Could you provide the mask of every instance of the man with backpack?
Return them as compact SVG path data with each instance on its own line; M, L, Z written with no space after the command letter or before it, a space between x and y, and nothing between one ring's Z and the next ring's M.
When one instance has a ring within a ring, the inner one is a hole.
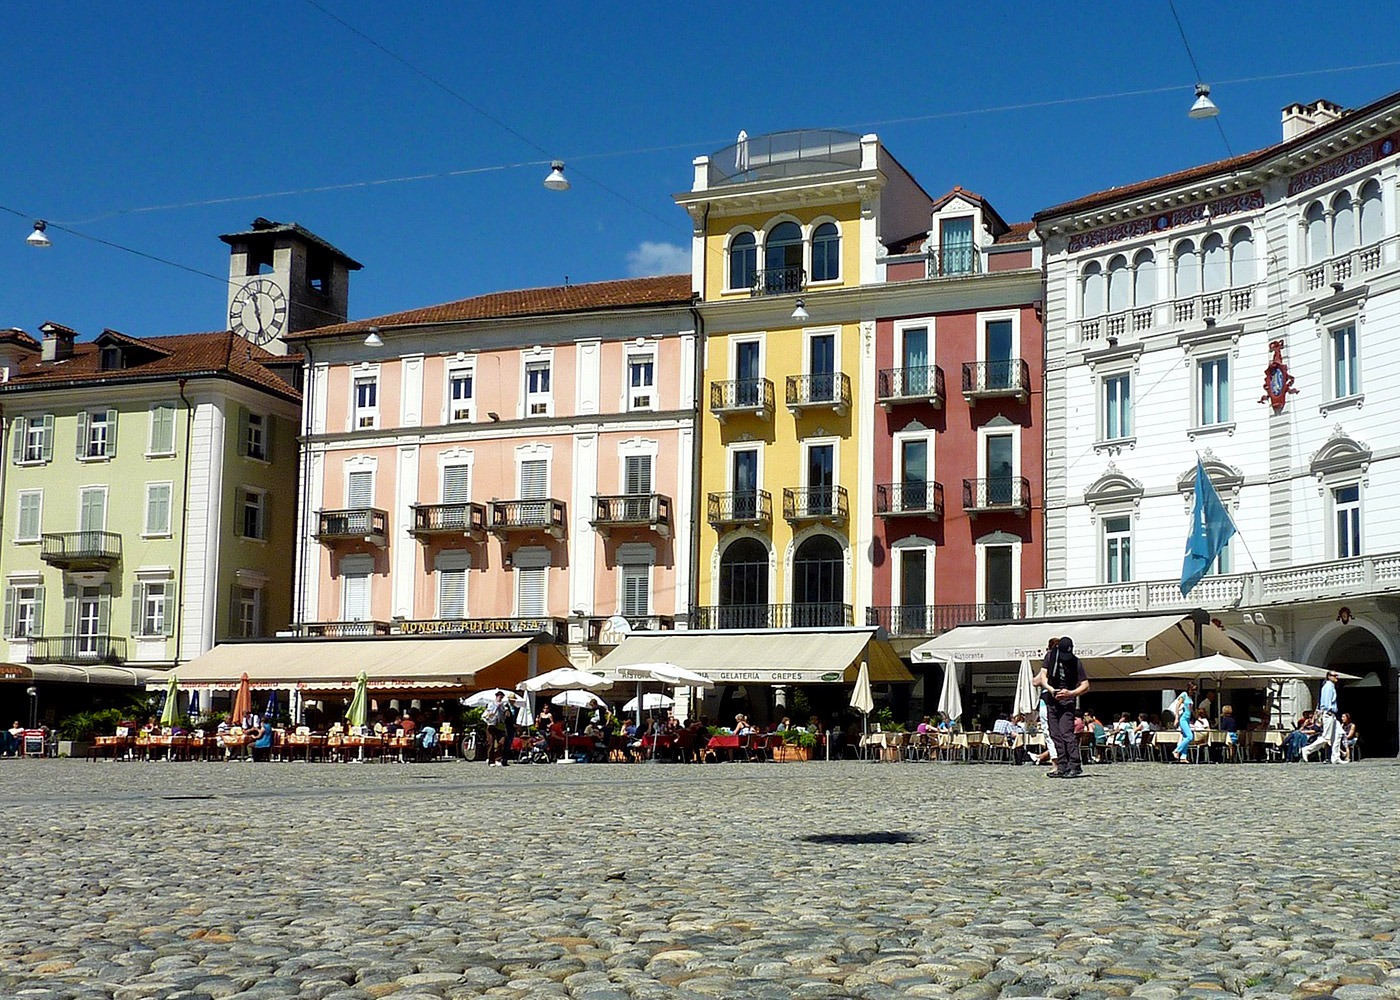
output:
M1074 654L1072 638L1061 637L1055 647L1046 651L1041 675L1037 680L1042 688L1042 699L1046 704L1049 735L1056 749L1056 769L1048 773L1047 778L1077 778L1083 776L1079 741L1074 729L1075 706L1078 698L1090 689L1087 674L1081 660Z

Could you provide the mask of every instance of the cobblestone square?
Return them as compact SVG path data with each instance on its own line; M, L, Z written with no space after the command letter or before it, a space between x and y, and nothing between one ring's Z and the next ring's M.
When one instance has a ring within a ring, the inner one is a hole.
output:
M30 998L320 998L629 998L806 997L1286 997L1330 993L1345 1000L1400 996L1400 895L1396 871L1397 766L1385 761L1338 767L1109 765L1076 782L1047 782L1037 767L861 763L567 766L216 764L0 761L6 837L0 893L0 996Z

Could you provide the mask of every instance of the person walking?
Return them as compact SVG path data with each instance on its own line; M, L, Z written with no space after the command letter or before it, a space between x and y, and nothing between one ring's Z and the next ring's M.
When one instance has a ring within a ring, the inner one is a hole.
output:
M1189 762L1189 750L1194 737L1192 722L1194 702L1193 697L1196 691L1195 682L1188 682L1186 689L1179 693L1170 709L1176 719L1178 729L1183 736L1173 752L1173 758L1178 762Z
M1056 745L1056 770L1049 773L1047 777L1076 778L1083 776L1079 742L1074 730L1076 700L1090 689L1090 684L1083 663L1075 653L1071 637L1061 637L1053 650L1045 653L1044 672L1051 700L1047 712L1050 734Z
M503 691L498 690L493 701L487 704L483 712L482 719L487 729L488 749L487 747L488 766L503 766L507 723L511 710Z
M1329 671L1322 686L1315 715L1322 728L1318 738L1303 748L1302 757L1304 762L1310 761L1313 751L1322 749L1324 745L1330 747L1330 762L1335 763L1342 763L1342 737L1338 720L1338 704L1336 683L1338 676L1335 671Z
M1050 765L1049 774L1055 774L1058 769L1058 752L1049 724L1049 707L1054 698L1044 663L1032 682L1033 687L1041 689L1038 711L1039 730L1045 742L1046 750L1037 756L1035 763L1044 765L1048 760ZM1058 649L1059 637L1051 637L1048 642L1044 662L1048 664L1050 656Z

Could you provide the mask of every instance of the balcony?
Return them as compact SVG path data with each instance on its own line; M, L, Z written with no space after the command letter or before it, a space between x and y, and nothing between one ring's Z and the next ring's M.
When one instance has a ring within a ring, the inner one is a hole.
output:
M752 414L761 419L770 419L774 411L774 389L770 379L743 379L711 382L710 410L722 423L730 416Z
M786 406L798 417L805 411L827 409L832 410L839 416L844 416L849 410L851 402L850 379L845 373L837 373L788 376L786 380Z
M67 636L30 637L27 662L37 664L60 663L95 663L118 664L127 659L126 638L105 635L65 635Z
M772 509L771 496L766 490L709 493L707 507L707 522L717 529L747 526L763 529L770 527L772 522Z
M1258 302L1262 305L1262 297L1254 286L1222 290L1177 299L1172 304L1172 317L1174 322L1182 323L1200 320L1210 323L1231 314L1250 312Z
M301 623L292 630L298 635L304 637L328 638L369 637L390 635L392 626L390 622L375 620L360 620L356 621L341 621Z
M539 499L493 500L490 505L490 531L502 537L510 533L545 531L557 539L562 539L566 533L566 505L563 501L552 499Z
M1387 240L1339 254L1325 261L1302 268L1297 279L1299 293L1306 294L1324 290L1341 291L1347 282L1355 276L1367 275L1380 270L1387 259L1386 244L1394 241Z
M931 249L927 252L927 278L938 278L970 276L980 273L980 251L974 246L950 246Z
M973 516L980 514L1009 512L1024 516L1030 510L1030 491L1028 479L1021 477L1001 477L993 479L964 479L963 484L963 510Z
M595 511L591 523L595 530L606 538L614 528L637 528L654 530L664 537L668 537L672 529L671 499L663 495L652 493L594 497Z
M942 484L935 482L906 482L876 485L876 515L883 517L917 516L941 520L944 512L944 493Z
M805 290L806 270L799 266L780 267L756 270L750 291L752 297L798 294Z
M819 129L786 131L747 137L716 152L709 157L706 169L707 185L712 188L753 182L858 170L862 162L860 135L843 131Z
M1186 323L1201 322L1212 323L1231 316L1253 312L1265 306L1263 284L1253 284L1186 295L1161 303L1152 303L1078 320L1078 342L1096 350L1105 344L1112 347L1121 339L1145 336L1156 330Z
M974 362L965 362L962 367L962 395L967 402L974 405L979 400L1014 397L1022 403L1029 399L1029 371L1027 362L1020 359L1005 360Z
M417 504L412 506L413 522L410 534L422 540L436 536L462 536L478 541L484 538L486 522L486 507L479 503Z
M892 636L919 636L936 635L961 625L976 622L1017 620L1025 616L1022 605L1015 603L993 603L989 604L969 604L880 606L867 608L867 624L882 627Z
M945 380L943 370L935 365L881 370L878 374L877 397L880 404L888 411L896 404L921 402L931 405L935 408L942 408L945 401Z
M818 522L845 523L848 517L848 502L846 489L840 486L785 488L783 494L783 516L789 523Z
M791 604L762 605L702 606L696 608L695 629L756 629L846 627L854 624L851 605L832 603L795 603Z
M1367 595L1400 591L1400 551L1240 574L1206 576L1183 598L1179 578L1079 587L1027 591L1027 614L1034 616L1077 616L1119 612L1170 612L1201 608L1218 610L1288 604L1305 601L1354 600Z
M622 616L627 622L631 632L673 631L675 623L674 615L657 615L641 616L627 615ZM587 624L588 644L593 645L605 644L614 645L621 639L621 635L615 634L607 626L616 616L595 617L588 618Z
M382 548L387 544L387 512L374 508L357 508L353 509L318 511L317 516L318 527L314 537L324 545L331 546L344 541L365 541Z
M41 559L50 565L65 571L104 571L113 569L120 560L122 553L122 540L120 534L103 531L80 531L65 533L46 533L41 536Z

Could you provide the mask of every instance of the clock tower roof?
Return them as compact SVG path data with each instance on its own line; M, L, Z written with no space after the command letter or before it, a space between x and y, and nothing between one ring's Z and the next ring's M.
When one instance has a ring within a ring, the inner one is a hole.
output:
M221 235L219 239L231 246L247 245L274 239L280 236L292 236L330 253L343 262L348 270L361 270L363 265L314 233L294 222L278 222L259 217L253 220L249 229L243 231Z

